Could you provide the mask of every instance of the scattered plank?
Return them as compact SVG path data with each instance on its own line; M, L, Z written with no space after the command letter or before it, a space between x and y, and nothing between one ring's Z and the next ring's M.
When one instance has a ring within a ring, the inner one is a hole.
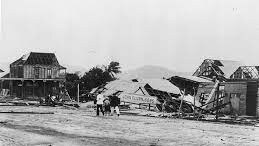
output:
M2 113L7 114L54 114L54 112L19 112L11 111L7 111L5 112L1 111L0 114Z
M68 109L71 109L78 110L78 108L70 105L64 105L62 106Z

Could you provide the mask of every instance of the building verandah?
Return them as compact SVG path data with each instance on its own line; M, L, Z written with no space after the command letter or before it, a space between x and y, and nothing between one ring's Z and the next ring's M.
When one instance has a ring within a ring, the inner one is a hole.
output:
M9 89L9 92L10 96L13 96L22 98L31 97L35 98L40 97L44 97L48 95L58 95L62 89L65 89L65 79L28 79L20 78L22 79L14 78L0 78L1 90L2 92L2 89Z

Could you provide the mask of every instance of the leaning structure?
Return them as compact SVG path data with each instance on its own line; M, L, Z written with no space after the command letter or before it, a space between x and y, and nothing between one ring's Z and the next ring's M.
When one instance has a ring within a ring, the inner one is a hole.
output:
M206 59L203 62L194 73L193 76L205 79L212 82L192 82L191 86L192 88L189 87L188 90L193 90L195 98L201 103L206 106L207 109L215 109L220 111L216 111L228 114L239 115L255 116L259 117L259 66L247 66L243 63L238 61L220 60ZM178 78L173 77L173 80L171 77L171 81L174 81ZM184 81L183 79L180 81Z

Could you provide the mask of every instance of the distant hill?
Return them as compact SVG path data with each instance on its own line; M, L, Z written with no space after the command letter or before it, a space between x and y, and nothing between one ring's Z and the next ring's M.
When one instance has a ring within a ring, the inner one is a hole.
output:
M192 73L190 72L179 72L168 69L164 67L149 65L148 65L134 69L126 71L118 75L118 78L123 79L143 78L145 79L152 78L168 78L175 75L192 75Z
M117 75L118 78L123 79L144 78L142 79L155 78L164 78L162 77L168 78L175 75L192 75L192 73L184 72L179 72L168 69L164 67L149 65L145 65L147 66L140 67L138 68L125 71L120 74ZM79 75L84 75L84 73L88 71L88 70L83 67L79 66L70 65L61 63L61 65L67 68L67 73L74 73L79 72ZM6 72L0 74L0 77L4 75L9 72L9 67L10 63L0 63L0 68Z

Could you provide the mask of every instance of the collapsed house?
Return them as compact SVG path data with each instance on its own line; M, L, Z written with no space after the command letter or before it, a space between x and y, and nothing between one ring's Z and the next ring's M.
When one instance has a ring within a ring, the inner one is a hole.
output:
M10 72L6 75L1 78L0 77L1 85L7 82L9 87L5 87L1 86L1 90L4 88L9 88L11 96L15 96L24 98L25 97L42 97L46 96L50 94L54 95L59 93L61 88L64 88L65 76L66 72L66 68L60 65L54 53L40 53L32 52L22 56L22 57L10 64Z
M186 78L182 78L173 77L170 81L184 89L188 92L192 92L192 95L194 95L196 100L197 100L202 104L202 108L208 110L220 112L226 114L238 115L259 116L259 101L258 97L259 81L259 66L246 66L242 63L237 61L219 60L206 59L203 62L194 73L192 78L198 77L210 81L208 82L201 81L199 82L193 80L192 79L190 83L186 83ZM188 86L179 85L179 81L188 84Z
M162 104L166 102L166 109L164 109L168 112L174 112L178 111L180 103L181 102L179 98L180 94L181 94L179 88L172 84L167 80L161 79L134 79L132 80L117 80L110 82L107 84L103 86L96 88L92 90L92 93L100 91L102 91L103 94L107 96L114 94L114 93L118 95L121 100L121 102L133 104L144 105L148 105L156 108L161 111L162 109ZM185 102L183 104L186 108L186 112L191 112L192 110L190 106Z
M90 92L93 94L100 92L106 96L109 96L114 94L120 97L121 102L133 104L143 104L156 105L156 104L158 101L156 97L152 96L150 96L148 92L145 88L146 84L145 83L141 83L128 80L116 80L110 82L105 85L95 88Z
M203 62L194 73L193 76L201 77L205 77L211 79L216 79L222 82L223 81L227 81L228 79L235 78L232 76L237 69L242 66L244 66L244 63L237 61L223 60L219 60L205 59Z

